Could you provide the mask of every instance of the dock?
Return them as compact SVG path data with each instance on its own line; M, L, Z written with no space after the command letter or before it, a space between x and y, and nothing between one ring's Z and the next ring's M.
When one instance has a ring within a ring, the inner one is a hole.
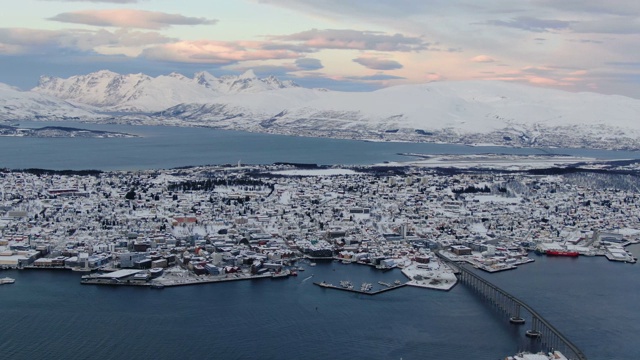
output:
M364 291L352 288L346 288L323 282L313 282L313 284L324 288L339 290L349 292L355 293L372 296L376 295L393 290L403 287L407 285L406 283L385 288L375 291Z
M160 288L183 286L206 284L218 283L234 281L251 280L260 279L273 278L271 274L261 274L263 275L220 277L197 276L179 277L169 279L167 278L162 278L152 279L148 281L126 280L121 280L112 278L90 277L83 277L80 284L91 285L129 286L149 287L161 289Z

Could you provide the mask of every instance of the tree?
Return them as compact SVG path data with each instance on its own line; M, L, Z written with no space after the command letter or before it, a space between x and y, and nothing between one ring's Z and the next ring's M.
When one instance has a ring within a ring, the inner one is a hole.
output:
M134 190L132 188L130 191L126 193L125 198L125 199L130 200L135 200L136 196L136 194Z

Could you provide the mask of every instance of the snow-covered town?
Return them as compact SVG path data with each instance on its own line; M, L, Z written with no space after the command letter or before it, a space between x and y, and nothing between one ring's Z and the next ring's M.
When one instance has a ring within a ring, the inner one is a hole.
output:
M530 251L549 256L601 256L612 261L635 264L636 258L624 248L640 238L640 218L637 214L640 201L634 176L583 172L563 174L534 174L525 172L447 171L416 167L370 166L366 167L320 167L287 164L254 166L231 165L128 172L94 172L6 171L0 172L0 267L26 269L65 269L92 272L82 277L82 283L136 285L159 287L296 275L317 261L339 261L352 266L367 265L383 271L400 268L408 285L447 290L456 284L456 277L440 256L490 272L513 269L533 261Z

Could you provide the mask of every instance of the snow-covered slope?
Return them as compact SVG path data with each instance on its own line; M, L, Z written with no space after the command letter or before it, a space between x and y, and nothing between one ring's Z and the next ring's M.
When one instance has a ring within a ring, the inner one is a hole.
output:
M117 121L134 123L213 126L221 128L301 135L364 139L461 143L470 144L488 143L515 146L542 146L640 149L640 100L592 93L574 93L504 82L480 81L441 82L391 87L372 92L340 92L301 88L290 82L282 82L273 77L259 79L250 71L238 76L215 77L205 72L197 73L192 79L178 74L154 77L141 74L121 75L106 71L63 79L43 77L40 84L32 91L98 107L103 111L117 111L134 113L115 116Z
M14 121L33 120L90 120L99 118L95 114L62 100L46 95L30 92L21 91L5 84L0 84L0 120Z
M195 74L194 78L189 78L177 73L173 73L166 76L151 77L143 74L122 75L109 71L104 70L84 75L75 76L65 79L42 76L39 84L33 91L67 100L71 100L99 107L106 111L135 112L155 112L183 103L205 103L213 101L218 96L237 93L253 93L277 89L296 87L293 82L281 82L273 77L258 79L252 71L248 71L239 76L228 76L217 78L206 72L202 72Z
M192 122L200 121L213 126L240 129L321 136L416 141L436 141L475 144L486 143L520 146L550 146L640 148L640 125L637 121L640 111L640 100L592 93L574 93L503 82L479 81L463 82L439 82L391 87L372 92L336 92L304 89L300 88L223 97L206 104L183 104L165 111L161 115L167 118L178 118Z

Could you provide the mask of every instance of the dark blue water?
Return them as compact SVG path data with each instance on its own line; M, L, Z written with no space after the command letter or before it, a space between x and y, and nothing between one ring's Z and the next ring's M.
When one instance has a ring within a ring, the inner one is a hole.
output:
M135 358L147 359L204 358L239 359L359 358L388 359L498 359L522 349L526 344L518 331L461 284L448 293L406 288L371 297L323 289L312 285L312 281L390 282L403 276L397 272L380 273L366 267L331 263L308 269L297 278L196 286L160 290L81 286L77 272L3 271L0 275L17 278L16 284L0 286L0 357L10 359L112 359ZM135 133L145 136L137 139L60 139L0 138L0 167L19 168L36 167L54 169L141 169L242 162L263 164L281 161L327 164L367 164L407 159L395 154L399 152L466 154L490 152L521 154L542 153L536 149L480 148L451 145L362 142L358 141L306 138L189 128L70 124L87 128ZM601 257L572 259L536 257L536 261L517 270L487 276L493 281L531 305L584 351L590 359L638 359L640 352L640 343L635 339L640 332L640 265L612 263ZM557 149L551 152L603 158L640 158L639 153ZM630 248L635 255L640 254L640 246ZM313 272L315 277L303 282Z
M16 284L0 286L0 312L3 332L0 336L0 347L6 359L60 359L79 358L112 359L135 358L143 359L208 358L233 359L360 359L499 359L526 347L527 342L513 325L459 283L450 293L406 287L372 297L316 287L312 282L350 280L358 287L360 283L405 279L398 270L382 273L368 267L331 262L309 267L296 278L189 286L159 290L137 288L79 285L79 273L41 270L3 271L0 275L16 277ZM536 262L512 271L489 275L489 279L530 304L584 351L590 359L638 359L640 348L636 338L640 330L640 312L636 311L640 298L640 266L612 263L601 257L576 259L536 257Z
M190 286L160 290L137 288L80 285L78 273L40 270L8 271L1 274L17 278L16 284L0 286L0 311L3 329L0 341L3 357L9 359L67 359L71 358L114 359L187 359L206 358L229 359L360 359L496 359L515 351L518 340L503 321L495 316L464 287L458 286L448 293L406 287L372 297L317 287L311 282L325 280L336 284L341 280L351 280L357 288L361 282L392 281L405 278L397 271L382 273L368 267L331 262L308 269L296 278Z
M85 138L28 138L6 137L0 138L0 168L19 169L23 168L126 170L171 168L184 166L216 164L235 164L239 161L245 164L271 164L275 162L293 162L304 163L362 165L380 163L384 161L407 161L408 157L397 155L399 153L446 154L504 153L509 154L564 154L593 157L605 159L640 158L640 152L590 150L586 149L538 149L495 147L474 147L458 145L415 143L370 142L322 138L311 138L219 130L206 128L82 124L62 122L58 123L26 122L20 125L26 127L39 127L51 125L67 126L110 131L118 131L140 135L140 138L89 139Z
M640 265L610 262L603 257L587 257L571 258L538 256L531 254L537 261L533 264L523 266L513 272L497 273L486 277L491 281L529 304L581 349L591 359L640 359L640 343L636 340L640 332ZM640 253L640 245L632 245L627 248L637 257Z

